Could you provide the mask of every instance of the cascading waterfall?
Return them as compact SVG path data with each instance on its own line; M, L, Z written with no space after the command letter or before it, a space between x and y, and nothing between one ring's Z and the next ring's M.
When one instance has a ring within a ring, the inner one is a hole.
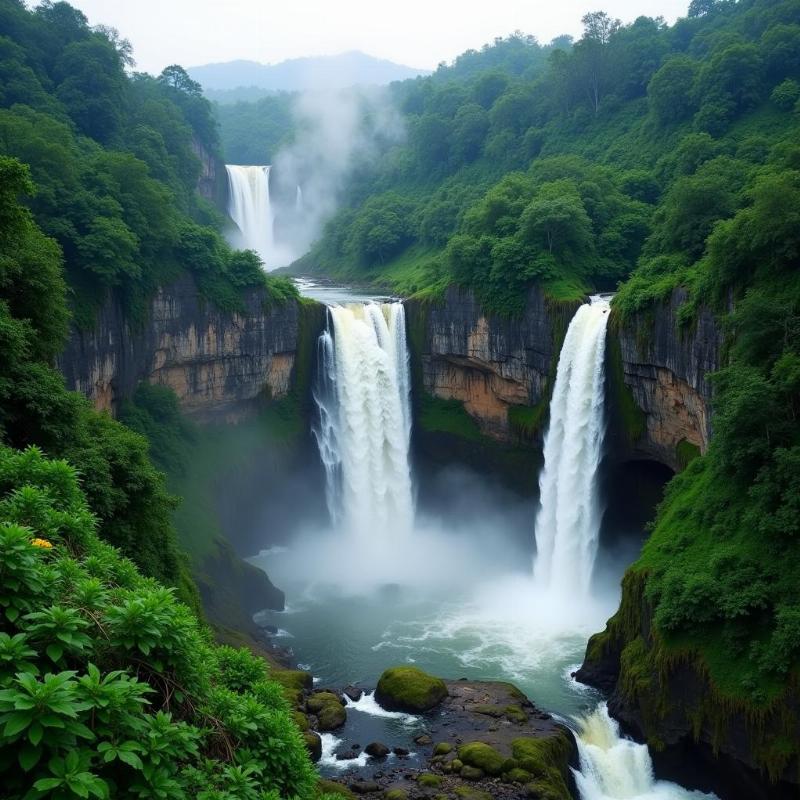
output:
M547 591L585 597L589 594L602 514L597 491L597 471L601 459L604 430L604 399L603 395L605 335L608 320L609 302L601 297L593 297L591 302L580 307L571 321L561 350L550 408L550 423L544 445L544 465L540 478L540 505L535 528L537 551L534 567L535 584Z
M315 432L322 461L326 469L328 506L335 524L357 537L366 538L406 535L411 532L414 517L409 456L411 426L409 360L406 342L404 309L401 303L372 303L330 307L328 329L321 335L318 345L318 374L315 395L320 418Z
M261 166L226 165L229 187L228 214L236 225L241 235L241 246L255 251L269 268L277 265L273 263L275 253L274 230L274 214L270 200L269 183L271 166Z
M618 724L610 717L605 702L580 721L577 737L581 771L573 770L577 787L582 800L617 800L637 798L644 800L686 800L715 797L700 792L687 790L673 783L655 780L652 763L647 746L620 736Z

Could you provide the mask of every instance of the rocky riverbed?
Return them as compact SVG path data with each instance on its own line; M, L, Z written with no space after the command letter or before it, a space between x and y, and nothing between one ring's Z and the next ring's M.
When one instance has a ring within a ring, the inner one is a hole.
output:
M571 796L572 778L569 766L577 764L577 750L571 730L537 707L511 683L460 680L443 682L409 666L385 672L375 692L352 686L344 689L305 689L294 696L299 724L325 778L325 789L347 796L360 795L382 796L389 800L424 798L460 798L470 800L489 798L541 798L565 800ZM394 672L394 682L387 687L386 675ZM384 740L370 739L382 732Z

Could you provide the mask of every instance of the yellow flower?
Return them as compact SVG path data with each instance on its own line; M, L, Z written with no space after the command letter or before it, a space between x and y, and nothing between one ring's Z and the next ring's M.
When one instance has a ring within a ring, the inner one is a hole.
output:
M36 538L32 540L32 545L39 548L46 549L52 549L53 546L51 542L45 539L40 538Z

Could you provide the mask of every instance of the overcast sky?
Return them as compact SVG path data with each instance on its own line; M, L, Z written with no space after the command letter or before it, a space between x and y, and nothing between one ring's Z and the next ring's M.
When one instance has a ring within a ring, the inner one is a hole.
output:
M91 23L115 26L133 44L137 69L157 73L167 64L178 63L186 67L238 59L272 63L300 56L334 54L354 49L414 67L432 69L442 60L450 61L460 53L517 30L532 34L545 43L561 33L580 34L580 18L588 11L601 8L628 23L639 15L662 16L670 23L687 10L689 0L400 0L393 2L378 0L153 0L69 0L86 14Z

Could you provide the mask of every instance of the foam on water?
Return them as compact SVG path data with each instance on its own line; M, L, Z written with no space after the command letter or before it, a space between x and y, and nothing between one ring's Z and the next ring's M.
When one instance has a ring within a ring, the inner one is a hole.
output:
M318 763L322 767L326 767L344 771L345 770L356 767L363 767L367 764L369 757L365 751L361 751L356 758L350 759L337 759L335 754L343 740L330 733L321 733L320 737L322 745L322 754Z
M412 726L417 724L420 718L414 715L406 713L386 710L379 705L374 697L374 692L365 692L358 701L354 701L345 695L345 704L348 711L352 710L371 715L372 716L401 721L403 724Z

